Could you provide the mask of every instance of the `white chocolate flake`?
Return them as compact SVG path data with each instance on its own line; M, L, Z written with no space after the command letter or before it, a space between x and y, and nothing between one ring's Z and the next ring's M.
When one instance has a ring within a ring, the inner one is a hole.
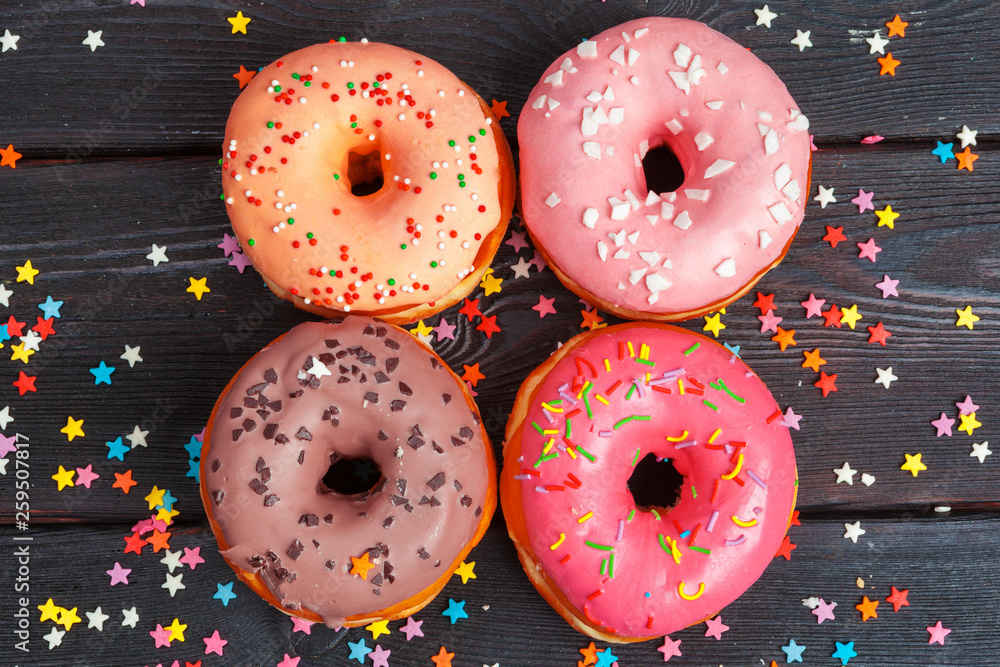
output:
M665 219L673 218L674 210L673 204L665 201L661 203L661 207L660 216Z
M625 55L625 49L624 45L620 45L610 54L609 59L618 64L623 66L626 64Z
M639 39L648 33L649 29L647 28L642 28L638 30L636 30L633 34L633 35L635 39Z
M597 160L601 160L601 146L599 142L588 141L583 143L583 150L586 155Z
M639 231L635 231L627 236L627 239L631 245L635 245L640 233Z
M611 87L607 86L605 91L603 94L603 99L610 101L614 101L615 99L614 93Z
M629 67L633 67L640 56L640 52L636 49L630 48L628 51L628 57L627 64Z
M616 197L612 197L608 199L608 201L612 208L610 216L612 220L624 220L628 215L631 209L630 203L621 200Z
M691 225L692 221L687 210L680 212L674 220L673 225L683 230L687 230Z
M791 179L791 170L790 166L783 162L774 172L774 183L776 189L781 190Z
M705 131L700 131L695 137L695 142L697 147L699 151L703 151L710 145L714 142L714 138Z
M735 165L734 161L719 158L711 165L707 168L704 174L705 179L713 178L713 177L726 171Z
M650 267L654 267L658 263L660 258L659 254L655 251L641 251L638 253L640 258L647 263Z
M783 225L792 219L792 215L783 202L775 204L768 208L769 213L771 214L773 218L779 225Z
M666 278L659 274L654 272L647 275L646 274L645 281L647 289L654 293L665 290L671 287L672 283Z
M765 249L769 246L773 239L768 232L764 230L759 230L759 243L761 250Z
M624 109L620 107L611 108L608 114L608 120L609 124L614 125L621 124L624 120Z
M798 182L793 179L781 190L783 194L791 200L795 201L799 198L801 191Z
M613 259L629 259L630 253L623 248L617 251L613 257Z
M544 83L548 83L555 87L563 86L563 80L564 70L560 69L554 72L548 76L543 80Z
M722 74L726 74L729 70L728 66L724 63L725 62L720 61L717 66L717 70Z
M686 69L690 62L692 51L689 47L682 43L680 43L673 53L675 65Z
M629 275L629 281L632 285L636 285L642 278L647 271L645 267L637 269L630 270Z
M665 125L668 130L674 135L676 135L683 131L683 126L677 119L673 119L666 122Z
M649 191L646 198L645 203L646 206L649 206L659 202L660 200L659 195L655 192Z
M735 261L731 258L726 258L718 265L714 269L718 276L725 278L735 277L736 271Z
M596 245L597 245L597 249L599 257L602 262L606 261L607 251L607 245L602 241L598 241Z
M545 201L545 204L549 206L550 208L554 207L560 203L561 199L553 191Z
M716 110L720 109L723 105L724 101L722 100L715 100L706 102L706 107L712 110Z
M773 129L769 129L768 133L764 136L764 143L765 155L772 155L779 149L780 143L777 133Z
M547 96L543 94L536 98L532 105L532 109L541 109L545 104ZM400 114L400 120L403 120L403 114Z
M597 42L592 40L587 40L578 45L577 50L578 56L585 59L595 58L598 54Z
M709 196L710 191L706 189L697 189L689 188L684 191L687 198L700 201L707 201Z
M587 100L592 103L596 103L600 102L603 98L602 94L596 90L592 90L586 97Z
M589 208L585 210L583 216L582 221L585 226L593 230L599 217L599 212L594 208Z

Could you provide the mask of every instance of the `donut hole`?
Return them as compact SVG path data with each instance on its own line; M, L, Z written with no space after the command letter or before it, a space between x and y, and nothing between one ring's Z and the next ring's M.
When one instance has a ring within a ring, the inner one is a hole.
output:
M649 453L638 464L627 482L627 487L632 495L636 507L642 511L649 511L654 509L658 511L667 510L674 506L680 497L684 478L669 460L658 460L654 454Z
M651 148L647 152L645 156L641 161L647 190L659 194L673 192L680 188L686 178L682 165L668 145L664 143Z
M347 458L340 458L330 465L322 480L323 490L327 493L337 493L343 495L357 495L370 490L378 484L382 477L381 468L370 458L351 459Z
M382 156L380 150L374 150L366 153L351 151L348 155L348 168L347 177L352 194L357 197L362 197L374 194L380 191L384 185L384 178L382 166Z

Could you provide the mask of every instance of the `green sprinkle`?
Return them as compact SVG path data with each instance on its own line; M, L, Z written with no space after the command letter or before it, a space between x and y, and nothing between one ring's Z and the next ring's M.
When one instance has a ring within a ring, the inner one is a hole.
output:
M590 405L588 396L584 392L583 398L587 412L588 418L593 419L593 414L592 409Z
M565 436L566 438L570 438L572 433L571 419L567 419L565 423L566 423L566 432Z
M586 387L583 392L583 396L587 396L591 390L592 390L594 385L592 383L588 382Z
M655 366L655 362L649 360L637 358L636 357L635 361L649 366Z
M294 73L290 76L292 76L292 78L297 80L300 79L300 75L298 73Z
M224 201L225 200L225 196L224 194L220 194L220 199Z
M627 522L631 522L633 519L635 515L636 510L633 508L630 512L627 518Z
M613 546L603 545L592 542L588 540L585 540L585 545L590 547L596 549L604 551L613 551L614 547Z
M449 140L448 144L450 148L451 147L454 147L456 144L457 143L453 140Z
M459 174L457 179L461 181L465 179L464 174Z
M406 244L401 244L400 248L404 250L408 247L407 246Z
M339 174L336 174L335 172L334 177L335 180L339 180L340 178Z
M667 546L665 542L664 537L662 534L658 534L658 540L661 547L666 553L670 554L671 552L669 548Z
M347 41L345 37L344 36L340 36L337 41L340 42L345 42Z
M609 555L608 564L608 576L613 579L614 575L614 554L613 552Z
M746 400L732 392L724 382L721 378L717 381L723 391L725 391L728 395L741 404L745 404Z
M330 270L329 273L330 276L335 277L336 275L336 271L334 270Z
M274 122L269 122L268 121L267 126L269 129L273 129L274 127Z
M607 563L608 565L608 559L602 559L600 569L600 574L603 575L606 573Z
M475 143L476 139L476 137L472 135L471 134L468 138L469 142L471 143Z
M437 268L438 264L436 261L431 261L430 265L432 269L433 268Z
M311 239L310 240L314 238L314 234L310 232L311 233L307 233L307 239Z
M659 514L656 510L655 508L651 508L650 511L653 515L656 520L660 520L661 518Z
M481 136L485 136L486 132L486 130L485 129L481 129L480 128L479 133Z
M538 460L534 463L533 467L537 469L542 463L553 459L559 456L559 452L554 452L544 455L540 456Z
M651 416L639 415L633 415L632 418L633 420L642 421L647 421L651 420Z
M715 411L719 411L718 410L717 406L716 406L706 399L704 399L702 403L709 407Z
M531 424L536 430L539 434L543 434L543 430L534 420Z
M288 224L294 224L295 221L294 218L288 218L287 221Z
M311 86L311 82L309 81L305 81L304 83L304 87L309 87Z
M374 88L378 88L380 87L380 83L377 81L376 81L372 84Z
M631 416L623 418L613 425L613 429L617 430L626 423L631 422L634 417Z
M353 82L349 82L347 85L348 90L349 89L353 89L354 88L354 84Z
M694 352L695 351L700 347L700 342L696 342L695 344L691 346L688 350L684 351L684 355L687 356Z
M279 85L273 87L275 92L280 92L281 90L281 86Z
M711 554L711 550L709 549L704 548L696 546L689 546L689 549L702 553L709 555Z
M463 188L466 187L466 182L464 181L459 181L459 186Z
M253 246L255 245L255 240L251 238L251 239L248 240L248 245Z
M638 461L641 449L637 447L637 448L632 464L633 467L635 467Z
M630 400L631 397L633 393L636 389L636 385L633 383L630 388L625 398L626 400Z
M353 122L352 124L351 122L351 127L353 128L357 128L358 124L357 122Z
M580 446L576 446L576 450L582 454L592 462L596 462L596 458L586 450ZM797 485L797 479L796 482Z
M391 278L387 280L388 285L390 286L394 286L396 283L396 281L392 278Z
M430 174L430 178L433 180L434 180L438 177L437 176L436 172L431 172Z
M697 498L697 493L696 489L694 485L692 485L691 488L692 498Z

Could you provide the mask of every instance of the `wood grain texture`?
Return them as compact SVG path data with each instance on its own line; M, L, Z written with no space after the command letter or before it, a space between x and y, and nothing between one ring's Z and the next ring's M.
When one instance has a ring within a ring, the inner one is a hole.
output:
M390 42L439 60L486 98L507 99L515 118L539 75L554 59L581 40L634 17L656 15L699 19L751 49L777 72L807 116L819 141L853 143L873 133L904 141L941 139L946 141L965 124L986 134L995 134L1000 123L1000 75L988 55L1000 49L1000 22L986 0L908 2L904 12L910 24L905 38L894 37L887 48L902 62L895 76L879 76L879 66L864 40L890 20L896 10L875 3L829 2L771 2L778 15L770 29L757 25L750 4L675 0L611 0L607 3L566 0L423 2L416 0L355 0L338 3L334 11L325 2L285 0L273 3L185 1L141 7L80 0L69 4L52 0L33 5L3 7L1 17L22 40L0 60L0 95L5 133L26 156L70 160L111 155L216 154L220 149L225 122L238 88L232 72L262 67L292 50L340 36ZM247 35L233 35L226 19L238 10L252 18ZM93 53L81 44L87 29L102 29L105 46ZM811 31L812 47L801 53L789 43L798 29Z
M416 615L424 635L408 642L397 621L389 624L391 633L374 640L363 628L337 632L315 625L309 635L292 632L292 622L236 580L233 590L238 596L225 607L211 595L236 577L215 550L211 532L201 527L185 527L170 537L173 550L200 548L206 563L182 571L185 587L172 598L161 586L168 572L158 553L122 554L122 529L102 526L51 527L35 531L31 545L32 589L31 663L51 667L84 664L119 665L170 664L176 659L214 666L273 667L286 653L303 657L298 667L349 666L349 641L391 650L390 664L399 667L425 667L442 645L455 654L453 665L573 665L589 642L560 619L535 591L523 573L501 521L496 523L472 554L476 577L464 585L455 576L438 598ZM684 656L672 660L681 665L785 663L780 647L793 638L807 649L803 656L805 664L830 664L836 642L854 641L859 665L994 665L1000 653L1000 641L985 618L997 612L1000 583L983 572L1000 524L995 517L968 515L945 519L927 513L861 521L866 533L855 544L843 538L843 520L815 520L791 529L791 538L798 545L789 561L779 558L741 598L720 612L729 629L720 641L706 636L704 623L673 634ZM42 637L53 625L38 623L36 607L51 597L56 605L76 608L83 621L64 636L61 647L49 651ZM663 662L656 641L611 647L622 665L650 665ZM148 632L175 619L188 626L184 641L157 650ZM814 596L837 603L836 618L820 625L800 600ZM108 587L105 571L116 563L133 570L127 586ZM940 620L953 631L942 645L929 646L926 628ZM863 623L855 607L864 596L880 601L877 618ZM215 630L229 642L222 657L204 654L206 638ZM450 598L463 602L468 617L452 625L442 614ZM98 606L110 617L102 632L88 628L85 613ZM894 587L908 590L909 605L894 613L886 598ZM140 618L135 629L121 626L121 609L135 606ZM7 619L16 607L11 595L0 597L0 612ZM0 646L0 659L12 660L9 645ZM1 529L2 543L9 544L11 530ZM65 563L68 546L74 551L72 563ZM904 553L919 553L922 557L902 559ZM859 576L866 582L862 590L855 582Z

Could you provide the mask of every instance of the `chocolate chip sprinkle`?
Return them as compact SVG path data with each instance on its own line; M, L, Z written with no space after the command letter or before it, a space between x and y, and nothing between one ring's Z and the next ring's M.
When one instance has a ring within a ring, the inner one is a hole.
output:
M302 465L304 461L304 450L300 450L297 461L299 465Z
M312 435L304 426L299 429L295 435L296 438L300 440L311 441L312 439Z
M217 458L215 460L214 458L212 465L211 464L211 469L213 473L218 471L221 465L221 460Z
M295 539L287 551L287 555L293 560L297 560L301 555L304 550L304 545L297 539Z
M396 350L400 349L400 344L391 338L387 338L384 342L385 346L391 349Z
M374 404L378 404L379 398L378 394L374 392L366 392L364 399L366 403Z
M262 495L268 491L268 487L259 480L254 477L249 483L250 488L258 495Z
M374 326L369 324L364 327L363 331L363 335L374 336L375 334L375 328Z
M278 382L278 376L274 368L270 368L264 372L263 377L268 383L275 384Z
M420 557L420 558L425 560L430 558L430 555L424 547L421 547L417 552Z
M390 402L390 408L391 412L395 412L403 410L406 406L406 401L401 400L397 399Z
M248 418L243 421L242 424L244 428L248 433L254 431L256 428L256 424L254 420Z
M230 413L230 418L235 419L243 415L243 408L239 407L232 407Z
M267 388L269 384L268 382L264 382L252 386L246 392L248 396L259 394Z
M337 339L328 339L324 341L327 348L329 349L333 349L341 345Z
M255 464L255 470L259 473L266 467L266 463L262 457L259 457Z
M244 406L248 408L254 408L258 407L258 402L256 398L250 397L246 397L244 400Z
M391 374L398 367L399 361L398 357L393 357L387 359L385 363L385 369L387 373Z
M217 506L222 503L226 493L222 490L217 490L212 492L212 494Z
M412 396L413 393L411 388L403 382L399 382L399 390L402 395L407 396Z
M461 491L463 487L461 483L456 479L453 483L456 490L457 491Z
M309 513L311 514L301 514L298 524L310 527L317 526L319 523L319 519L317 515Z
M466 439L470 439L474 436L474 432L470 427L464 426L460 429L459 433L461 437Z
M445 405L449 404L452 398L450 394L444 393L442 396L443 402Z
M332 514L328 514L322 519L328 524L332 524L333 520L333 516Z
M330 559L331 560L326 561L325 566L329 571L333 571L335 568L336 564L334 560Z
M472 499L469 495L464 495L461 499L460 501L463 507L468 507L472 505Z
M234 442L237 441L243 432L243 429L239 428L241 429L233 429L232 434L232 439Z
M268 507L272 506L281 500L276 494L269 494L264 499L264 506Z
M376 383L385 383L390 381L390 378L386 374L381 371L377 371L374 376Z
M384 520L382 524L383 528L390 528L394 521L394 517L393 516L389 516Z
M385 431L380 430L378 434L378 439L381 441L385 441L389 439L388 435L383 432Z
M264 427L263 435L265 439L273 439L277 431L278 427L278 423L269 423Z

